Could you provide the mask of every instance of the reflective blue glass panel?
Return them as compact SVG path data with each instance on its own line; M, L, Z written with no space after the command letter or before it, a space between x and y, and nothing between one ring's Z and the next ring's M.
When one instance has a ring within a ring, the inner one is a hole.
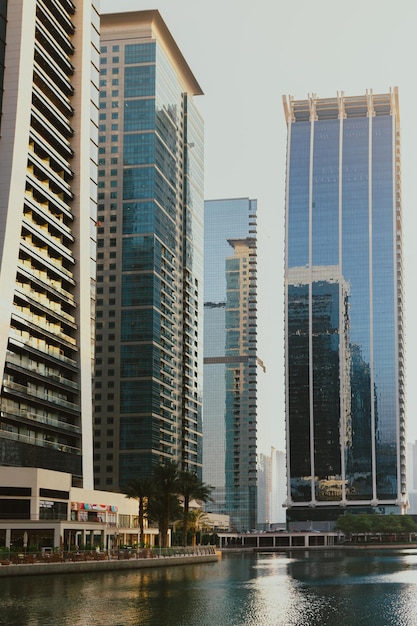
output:
M373 303L374 363L374 395L377 496L382 499L395 497L398 488L396 436L397 426L397 411L396 334L396 296L395 239L393 209L394 198L393 161L393 134L392 119L389 115L373 118L372 131L373 139L372 162L372 231Z
M349 349L351 353L351 434L346 453L346 477L347 499L372 499L372 438L367 436L371 433L371 423L372 415L370 381L371 353L370 336L370 274L369 205L369 118L345 119L343 129L342 190L342 274L349 287Z
M290 143L290 177L288 183L288 199L287 225L288 231L287 254L288 267L307 266L309 262L309 192L310 170L310 122L301 122L292 125Z

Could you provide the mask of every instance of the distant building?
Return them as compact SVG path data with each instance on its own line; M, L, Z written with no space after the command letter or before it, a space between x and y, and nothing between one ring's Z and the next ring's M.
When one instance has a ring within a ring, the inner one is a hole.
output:
M281 524L286 522L286 514L284 506L286 502L286 487L287 483L286 474L286 456L284 452L271 448L271 472L272 476L271 503L271 514L272 524Z
M257 292L256 275L256 200L240 199L209 200L205 202L205 272L204 309L205 313L204 336L204 405L203 481L214 486L213 501L205 508L230 515L230 529L249 530L257 525L257 474L256 470L257 406L257 374L263 365L257 356L256 337L257 331L256 296Z
M277 524L285 523L285 510L283 506L286 500L286 481L285 454L272 447L270 455L264 454L258 454L257 474L258 488L258 505L257 528L267 530L275 528Z
M96 2L78 1L14 0L0 3L0 91L1 95L0 190L0 465L19 467L35 467L66 472L71 475L75 486L93 487L92 439L92 391L93 327L95 280L96 195L98 100L99 18Z
M284 107L288 130L286 202L286 253L285 266L286 288L285 320L286 336L286 416L288 481L287 520L295 524L333 522L346 511L387 513L404 511L406 504L403 331L399 110L397 89L387 94L369 92L362 96L321 99L313 96L305 100L284 99Z
M123 488L129 479L149 476L154 466L162 462L176 461L184 469L194 471L202 477L202 384L203 362L202 344L203 294L203 123L193 99L203 92L157 10L102 15L101 26L98 202L98 222L96 352L94 414L94 474L96 488L116 491Z

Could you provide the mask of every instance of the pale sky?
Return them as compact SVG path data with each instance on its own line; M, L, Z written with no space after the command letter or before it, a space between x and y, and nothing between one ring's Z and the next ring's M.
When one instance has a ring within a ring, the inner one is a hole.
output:
M260 429L260 450L267 452L270 444L284 451L283 302L284 209L286 129L281 96L289 95L302 99L314 93L321 97L334 97L343 90L347 96L361 95L371 88L375 93L387 93L391 87L398 86L401 118L403 223L404 237L408 441L417 440L417 384L414 379L417 371L417 326L413 318L413 309L417 311L417 296L413 276L417 269L417 215L416 211L417 191L417 83L415 67L417 56L417 3L410 0L353 0L348 3L337 0L299 0L295 2L274 0L101 0L102 13L136 10L158 9L205 94L195 99L205 121L205 199L248 197L258 199L258 211L259 355L268 367L258 398Z

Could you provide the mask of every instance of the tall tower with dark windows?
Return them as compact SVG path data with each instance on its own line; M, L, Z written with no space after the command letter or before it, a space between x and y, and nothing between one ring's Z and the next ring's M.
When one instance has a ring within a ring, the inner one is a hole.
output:
M92 438L92 375L95 279L96 195L99 41L99 14L94 2L72 0L14 0L0 3L0 86L2 90L0 152L0 465L46 468L71 473L76 486L93 487Z
M256 228L257 201L245 198L213 200L205 201L205 214L204 361L203 480L213 486L213 501L205 507L209 510L230 515L230 527L240 531L253 529L257 522L257 371L264 366L257 357L257 331Z
M286 292L286 407L288 498L287 520L291 523L333 521L345 511L389 513L404 511L406 502L403 332L399 109L398 93L396 88L385 95L368 92L364 96L322 99L312 96L305 100L283 99L288 131L287 159L285 288Z
M100 83L97 300L94 441L95 484L99 488L113 491L124 487L130 478L147 477L156 464L174 461L183 469L194 471L201 477L202 463L202 383L203 247L203 123L193 98L202 91L158 11L150 11L102 15Z

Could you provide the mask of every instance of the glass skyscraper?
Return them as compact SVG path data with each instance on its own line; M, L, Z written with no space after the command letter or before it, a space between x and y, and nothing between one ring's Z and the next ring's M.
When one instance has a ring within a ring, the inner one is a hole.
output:
M14 0L0 3L0 85L1 89L0 192L0 465L43 468L71 473L75 485L93 488L92 435L92 367L94 332L95 258L97 174L99 19L96 2L72 0Z
M287 521L334 520L346 510L385 513L403 511L405 502L405 445L401 220L399 116L398 93L395 89L386 94L367 92L364 96L322 99L312 96L305 100L283 99L288 131L287 157L285 286L286 292L286 410L288 489Z
M213 501L205 508L230 515L230 527L239 531L248 530L256 526L257 516L257 448L256 444L257 434L257 369L260 363L257 358L256 267L256 221L257 201L245 198L213 200L205 201L204 238L205 269L204 298L204 365L203 480L214 487Z
M155 465L169 461L178 462L181 468L196 472L202 478L202 389L203 355L202 350L203 288L203 122L192 97L203 93L157 10L101 15L101 34L99 135L97 293L94 447L95 485L101 489L119 490L131 479L149 476Z

